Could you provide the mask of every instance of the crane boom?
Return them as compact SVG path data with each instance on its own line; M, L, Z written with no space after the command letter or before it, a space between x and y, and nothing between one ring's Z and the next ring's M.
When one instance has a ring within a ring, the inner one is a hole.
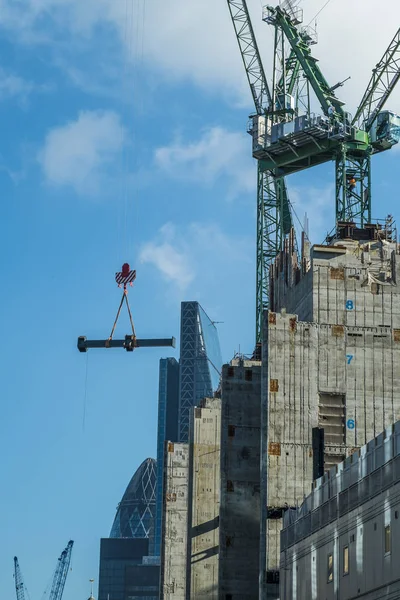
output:
M281 249L284 237L290 232L292 225L292 219L285 179L275 177L272 170L262 172L258 168L257 185L257 224L256 289L256 344L262 341L262 325L263 311L269 307L269 276L270 266ZM257 115L261 117L273 111L272 100L258 46L247 5L246 0L227 0L238 43L254 102Z
M246 0L227 0L231 16L234 26L242 57L257 113L260 115L271 109L272 105L272 100L260 55L249 13Z
M324 114L327 115L330 107L334 107L338 115L344 118L343 104L334 94L330 86L319 68L317 59L312 56L310 47L302 36L296 25L293 14L284 9L284 4L275 8L270 6L266 7L263 18L267 23L274 24L278 24L284 33L305 74L319 101Z
M71 559L72 550L74 542L71 540L61 554L58 561L52 584L49 600L61 600L63 593Z
M365 128L368 131L377 115L382 109L400 78L400 28L399 28L380 61L373 70L370 81L352 122L353 125L359 121Z
M15 585L17 600L25 600L24 585L22 575L17 557L14 557L14 573Z

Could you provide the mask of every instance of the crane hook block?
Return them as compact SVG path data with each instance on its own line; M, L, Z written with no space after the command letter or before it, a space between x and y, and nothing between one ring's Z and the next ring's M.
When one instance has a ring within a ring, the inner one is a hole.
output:
M130 352L139 347L160 347L162 346L175 347L176 341L174 337L163 339L137 339L131 312L128 300L128 296L127 285L133 285L133 282L136 278L136 270L131 270L129 263L124 263L120 272L115 273L115 279L119 287L123 287L124 289L116 317L109 337L105 340L89 340L84 336L78 336L77 348L81 352L86 352L90 348L123 348L127 351ZM122 307L125 302L128 311L132 332L123 339L118 340L114 340L113 337Z

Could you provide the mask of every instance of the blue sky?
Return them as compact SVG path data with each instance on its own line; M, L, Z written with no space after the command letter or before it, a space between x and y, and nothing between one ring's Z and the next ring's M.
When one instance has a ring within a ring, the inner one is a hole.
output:
M223 357L227 362L235 351L251 352L254 345L255 165L250 155L250 139L245 132L251 103L225 2L177 0L0 0L0 121L2 125L0 149L2 328L1 373L2 411L0 438L2 492L0 518L0 579L4 597L13 598L13 555L18 554L31 599L40 598L54 569L57 557L71 537L76 543L64 599L87 598L90 577L98 578L99 538L109 534L116 507L133 472L144 458L155 455L159 357L172 354L167 350L144 350L133 353L97 351L82 355L76 349L76 336L105 337L110 331L120 297L113 275L126 260L137 269L137 282L129 296L139 336L179 336L180 301L199 300L211 318L218 321ZM320 43L315 50L332 85L351 74L352 78L342 94L353 111L365 88L370 72L393 33L389 25L375 32L373 0L354 0L350 9L344 0L332 0L319 18ZM298 217L308 212L312 241L320 242L333 224L333 166L328 165L288 180ZM397 210L399 153L395 150L374 160L374 214L379 218ZM260 0L248 2L268 67L271 34L260 19ZM303 2L308 20L325 4L321 0ZM118 332L125 335L129 324L125 315ZM390 106L400 111L399 95L394 95ZM359 51L367 30L372 43ZM342 43L330 44L339 31ZM349 18L343 23L344 7Z

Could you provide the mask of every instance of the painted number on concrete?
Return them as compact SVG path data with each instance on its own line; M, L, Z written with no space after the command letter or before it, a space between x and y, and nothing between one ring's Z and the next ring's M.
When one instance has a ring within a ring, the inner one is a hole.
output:
M349 419L347 422L347 426L349 430L351 430L355 429L355 421L353 419Z
M354 355L352 355L348 354L347 356L346 354L347 364L350 365L354 357Z
M354 302L351 300L347 300L346 305L346 310L353 310L354 308Z

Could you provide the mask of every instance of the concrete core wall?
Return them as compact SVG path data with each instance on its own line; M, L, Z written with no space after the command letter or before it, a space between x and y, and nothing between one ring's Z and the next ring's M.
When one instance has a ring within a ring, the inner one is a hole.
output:
M178 444L167 441L166 446L164 487L163 494L163 507L164 511L162 545L160 595L160 600L186 600L187 556L188 497L189 487L189 444Z
M261 363L239 359L223 367L222 382L221 474L220 541L219 599L227 600L253 600L258 597L259 550L260 528L260 473Z
M192 421L190 445L191 497L191 509L189 533L190 563L190 589L188 597L195 600L218 600L219 540L220 480L220 447L221 425L221 400L217 398L206 398L200 403L200 407L192 408Z

